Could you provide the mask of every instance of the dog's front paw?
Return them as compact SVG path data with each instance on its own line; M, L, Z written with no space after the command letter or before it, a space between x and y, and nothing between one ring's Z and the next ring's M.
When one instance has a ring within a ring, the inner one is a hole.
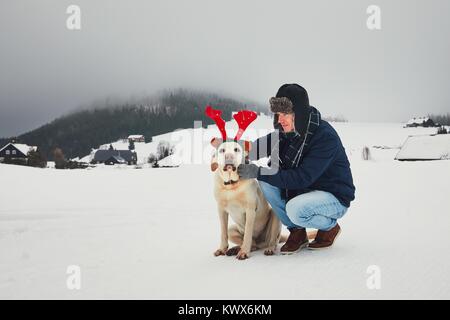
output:
M264 250L264 255L269 256L274 255L275 251L275 250L271 248L268 248Z
M219 249L214 252L214 256L218 257L217 256L225 255L227 250L227 248L223 249Z
M250 257L248 255L247 252L240 250L237 255L236 258L240 260L244 260Z

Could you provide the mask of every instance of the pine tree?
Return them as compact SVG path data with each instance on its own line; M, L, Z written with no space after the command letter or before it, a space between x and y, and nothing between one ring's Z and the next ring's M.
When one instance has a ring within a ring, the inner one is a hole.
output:
M32 167L36 167L45 168L47 165L47 160L45 156L38 150L30 150L27 155L27 165Z
M446 134L448 133L447 129L443 126L442 126L438 128L437 133L438 134Z

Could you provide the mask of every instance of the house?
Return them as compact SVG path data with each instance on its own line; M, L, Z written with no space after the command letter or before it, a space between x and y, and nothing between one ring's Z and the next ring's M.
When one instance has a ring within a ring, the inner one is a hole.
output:
M37 151L37 147L35 146L29 146L25 144L13 143L11 142L6 145L2 148L0 150L0 161L4 161L19 160L23 160L25 163L27 160L27 155L29 151Z
M419 118L414 118L409 120L406 124L405 127L419 127L417 126L426 127L433 127L437 126L434 122L433 120L428 117L417 117Z
M127 160L126 162L125 159L120 156L111 156L104 162L106 166L107 165L123 164L127 164Z
M129 135L128 137L128 141L131 142L131 141L136 142L145 142L145 138L144 135Z
M125 161L124 163L126 163L130 165L138 163L137 162L137 156L136 152L133 152L129 150L97 150L94 155L94 157L92 161L91 162L92 164L105 163L109 160L109 164L120 163L121 163L121 159ZM116 157L118 158L111 159L111 157Z
M436 134L434 135L423 135L409 136L406 140L397 154L394 160L405 161L430 160L450 160L450 134Z

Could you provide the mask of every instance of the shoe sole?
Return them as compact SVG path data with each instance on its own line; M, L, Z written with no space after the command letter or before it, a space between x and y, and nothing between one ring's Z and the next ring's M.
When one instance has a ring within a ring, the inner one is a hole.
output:
M280 251L281 256L282 255L291 255L298 252L307 247L308 247L309 243L310 242L307 242L303 244L296 250L294 251L285 252L287 251L283 252L282 252Z
M311 250L315 251L327 249L330 249L334 244L341 233L341 229L342 230L341 228L336 235L334 239L332 244L329 246L317 248L311 247L308 246L308 249Z

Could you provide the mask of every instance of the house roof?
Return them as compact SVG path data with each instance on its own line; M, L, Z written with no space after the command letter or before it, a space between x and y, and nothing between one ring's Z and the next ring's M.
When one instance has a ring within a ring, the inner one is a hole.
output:
M132 161L133 157L133 153L129 150L97 150L95 153L94 157L94 161L98 161L103 162L107 160L112 156L118 156L122 158L126 161Z
M409 136L394 159L398 160L433 160L450 159L450 134L437 134L435 135L429 135Z
M2 148L0 150L1 151L10 145L14 146L17 149L25 155L31 150L36 151L37 149L37 147L35 146L30 146L25 144L13 143L9 143Z
M429 117L417 117L419 118L414 118L409 120L407 123L407 125L416 124L422 124L423 122L427 122L429 119Z
M110 157L105 161L107 161L111 159L111 158L115 160L119 163L126 163L127 161L123 158L120 156L112 156Z

